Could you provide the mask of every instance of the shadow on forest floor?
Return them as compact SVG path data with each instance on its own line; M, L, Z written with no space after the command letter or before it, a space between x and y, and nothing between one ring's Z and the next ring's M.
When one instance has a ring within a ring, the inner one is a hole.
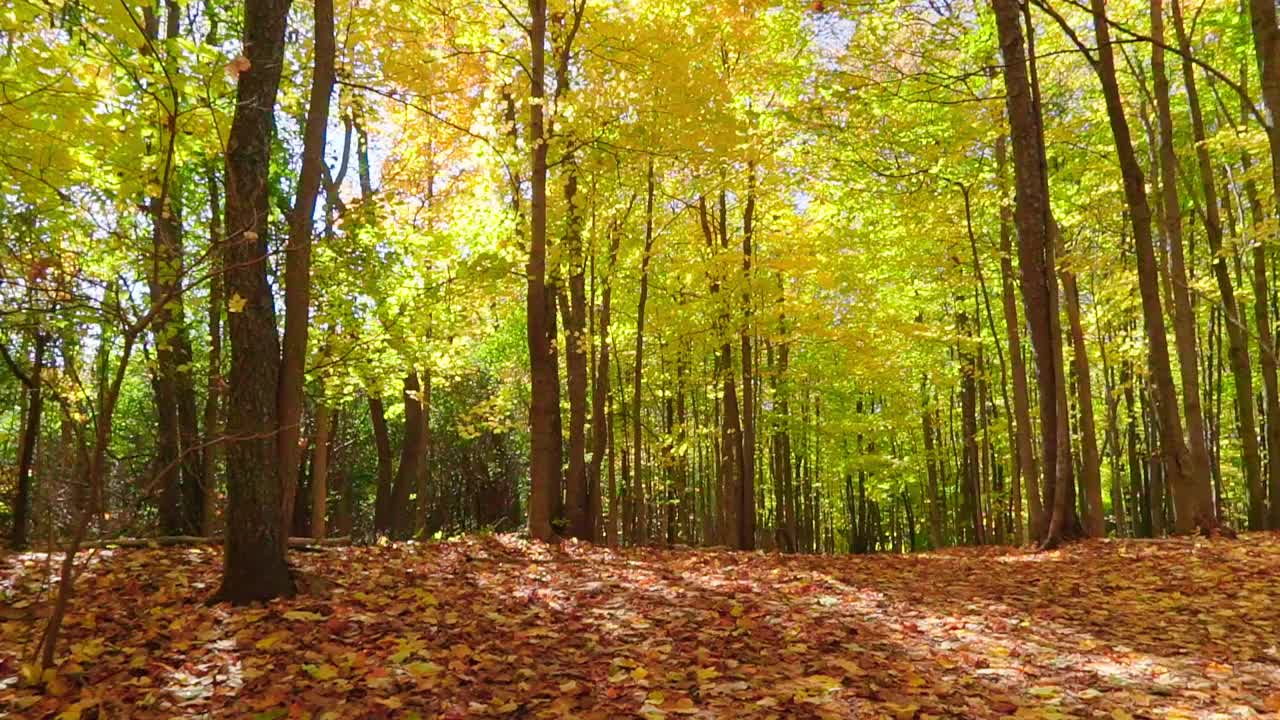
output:
M294 556L299 567L338 583L329 597L306 596L255 608L202 607L217 583L221 553L215 548L97 551L81 579L51 693L18 687L15 676L40 623L0 614L0 711L31 718L170 717L854 718L1261 717L1280 714L1280 535L1257 533L1234 541L1088 542L1053 552L957 550L914 556L829 557L648 549L613 551L572 543L549 549L508 535L451 542L334 549ZM45 577L43 554L0 558L0 606L36 602Z

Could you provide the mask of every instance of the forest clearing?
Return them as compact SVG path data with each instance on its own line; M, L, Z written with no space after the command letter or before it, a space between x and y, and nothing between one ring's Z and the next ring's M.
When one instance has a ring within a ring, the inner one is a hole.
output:
M1280 716L1276 565L1280 554L1280 26L1272 0L13 0L0 9L0 716L64 720L122 717L547 717L1238 718Z
M682 549L607 550L576 542L547 547L509 534L442 543L334 548L298 555L298 567L334 581L321 592L252 608L204 607L199 598L218 583L220 558L210 547L98 550L86 561L80 608L67 622L68 657L53 693L4 686L0 701L23 717L452 718L1085 718L1250 718L1280 714L1280 607L1273 600L1280 564L1280 540L1266 532L1234 541L1087 542L1054 552L964 549L917 555L839 556L752 554ZM6 590L29 595L46 576L41 558L6 558ZM12 672L27 622L6 615L0 669Z

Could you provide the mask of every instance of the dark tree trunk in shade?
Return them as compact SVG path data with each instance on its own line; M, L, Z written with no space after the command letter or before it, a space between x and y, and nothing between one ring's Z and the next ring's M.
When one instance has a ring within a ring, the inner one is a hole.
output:
M385 414L385 407L381 397L369 396L368 402L377 460L374 511L374 529L377 534L388 535L393 531L392 508L392 483L393 477L391 444Z
M399 464L393 480L388 518L391 524L391 535L398 539L406 539L411 535L414 516L411 494L416 486L425 439L421 399L421 389L418 373L411 369L406 375L403 382L404 428Z
M238 76L236 108L227 143L224 257L229 304L228 327L231 349L227 422L227 520L225 558L222 585L213 598L238 603L269 599L294 593L293 581L285 561L286 538L282 520L282 496L276 443L279 421L276 403L280 371L280 349L272 292L267 276L268 245L266 236L270 199L269 174L274 111L283 60L289 0L245 0L243 45L250 67Z

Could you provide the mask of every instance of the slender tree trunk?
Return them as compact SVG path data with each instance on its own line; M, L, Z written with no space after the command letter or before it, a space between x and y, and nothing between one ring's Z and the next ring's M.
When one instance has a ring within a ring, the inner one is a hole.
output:
M229 309L228 326L232 355L229 382L227 469L226 551L222 584L213 599L242 603L293 594L293 582L285 561L286 541L281 511L282 498L276 438L280 425L276 399L279 388L280 350L272 292L267 275L268 244L266 236L269 211L269 173L274 112L283 59L289 0L245 0L243 48L250 67L238 76L237 103L226 148L225 275Z
M607 453L611 452L612 412L610 401L610 339L612 285L622 234L621 228L614 225L609 228L610 237L609 266L603 281L602 298L597 320L598 330L595 381L592 393L592 455L589 471L591 501L588 510L593 519L594 530L593 541L605 540L612 546L614 535L611 528L602 527L602 464ZM611 504L614 497L612 460L610 460L610 494Z
M329 407L323 404L318 404L315 415L315 431L311 479L312 502L310 527L313 538L326 538L326 511L328 490L329 446L331 423L331 415Z
M19 443L17 472L13 505L13 523L11 528L10 545L15 550L24 549L28 542L34 460L40 435L40 427L43 408L43 390L42 379L47 341L47 335L37 331L34 342L32 368L27 377L31 383L26 387L27 409L23 421L23 431Z
M1152 73L1159 131L1159 178L1162 212L1161 224L1169 251L1175 342L1178 354L1182 393L1186 417L1192 477L1210 477L1210 461L1198 373L1199 359L1196 337L1196 322L1190 296L1189 282L1183 246L1182 222L1177 184L1178 171L1169 98L1169 88L1164 59L1164 28L1162 0L1151 0L1152 35L1155 41L1152 45Z
M210 168L207 179L210 219L210 255L217 268L212 275L208 303L208 325L209 329L208 368L204 414L204 446L202 464L203 469L201 534L208 536L213 534L216 514L216 470L222 444L222 404L224 382L222 371L222 324L224 301L223 284L223 270L221 260L223 236L221 206L218 194L220 190L214 172Z
M1020 479L1026 482L1031 532L1032 537L1041 537L1045 529L1038 477L1031 437L1032 430L1025 362L1023 357L1012 258L1012 214L1006 203L1002 203L1000 210L1002 303L1013 388L1013 437L1011 441L1014 448L1016 462L1013 486L1016 531L1019 545L1026 542L1026 528L1022 515ZM1003 134L996 139L996 152L999 178L1003 187L1007 181L1005 138Z
M1090 366L1082 323L1077 280L1073 272L1063 269L1060 273L1071 332L1076 381L1081 459L1081 485L1084 491L1086 506L1084 521L1084 531L1090 537L1105 537L1105 520L1102 502L1101 471L1101 459L1097 444Z
M1249 355L1247 331L1236 298L1225 258L1222 254L1223 233L1212 163L1207 144L1207 133L1200 105L1193 63L1183 60L1183 76L1196 150L1198 174L1204 198L1204 221L1215 278L1222 300L1229 345L1229 358L1235 387L1238 412L1238 425L1249 498L1249 529L1258 531L1266 526L1266 488L1263 482L1255 409L1251 362ZM1190 57L1191 47L1184 26L1179 0L1171 0L1171 8L1179 47L1182 54ZM1153 0L1153 19L1161 0ZM1261 311L1265 318L1266 310L1264 302Z
M641 266L639 294L637 309L637 324L632 392L633 445L634 461L632 467L634 478L632 497L627 499L635 508L635 531L632 542L642 545L647 543L649 516L646 496L642 479L642 423L641 419L643 362L645 315L648 292L649 269L654 242L655 178L652 158L650 158L647 171L646 192L645 238Z
M392 530L392 454L383 401L381 397L369 395L368 402L377 458L374 512L374 531L381 535L389 535Z
M431 430L432 388L432 376L429 366L421 374L421 444L420 462L417 475L416 500L416 515L412 533L419 537L429 537L434 530L430 525L432 502L432 478L431 469L433 446L433 438Z
M1158 284L1158 275L1151 232L1151 213L1146 194L1144 177L1135 154L1116 78L1114 54L1104 0L1091 0L1098 59L1094 67L1102 87L1120 164L1138 259L1138 275L1154 390L1153 399L1160 432L1160 446L1168 482L1173 491L1177 531L1185 534L1199 529L1206 532L1216 527L1217 522L1207 468L1199 461L1193 459L1183 438L1182 423L1177 404L1177 390L1173 380Z
M753 239L756 199L756 166L751 162L748 169L748 187L744 211L742 244L744 285L743 295L744 323L740 336L742 372L743 378L741 454L741 483L740 533L742 550L751 550L755 548L756 523L755 490L755 447L756 441L755 418L755 395L752 340L751 336L752 314L751 296Z
M308 109L303 134L303 147L294 207L289 215L289 228L284 265L284 328L277 400L279 431L277 448L282 497L281 510L286 523L293 514L297 482L302 459L300 437L303 411L311 287L311 254L313 219L324 168L329 108L335 77L335 50L333 0L316 0L314 7L314 61Z

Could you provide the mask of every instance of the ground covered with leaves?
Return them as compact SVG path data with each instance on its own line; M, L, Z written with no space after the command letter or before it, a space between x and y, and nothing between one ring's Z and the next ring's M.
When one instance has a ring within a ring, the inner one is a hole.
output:
M546 548L511 536L294 553L295 565L333 582L308 595L259 607L203 606L220 576L217 548L103 549L87 553L57 672L42 689L20 686L19 677L55 567L41 554L9 555L0 567L0 715L30 718L256 717L261 718L771 718L1236 718L1280 716L1280 535L1254 533L1237 540L1084 543L1055 552L964 550L913 556L826 557L683 550L609 550L574 544Z

